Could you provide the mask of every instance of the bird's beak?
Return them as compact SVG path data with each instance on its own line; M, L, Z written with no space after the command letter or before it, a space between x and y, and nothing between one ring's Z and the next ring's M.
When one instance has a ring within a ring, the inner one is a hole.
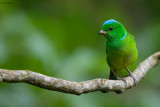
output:
M106 31L101 30L99 33L101 35L107 35L108 32Z

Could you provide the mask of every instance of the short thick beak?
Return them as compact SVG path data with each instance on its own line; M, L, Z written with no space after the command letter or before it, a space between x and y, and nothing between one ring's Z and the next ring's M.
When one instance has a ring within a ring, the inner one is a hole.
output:
M107 35L107 31L104 31L102 30L98 33L101 35Z

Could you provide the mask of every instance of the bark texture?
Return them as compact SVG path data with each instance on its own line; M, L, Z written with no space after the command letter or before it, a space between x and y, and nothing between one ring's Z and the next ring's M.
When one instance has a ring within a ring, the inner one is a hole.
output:
M91 80L79 82L74 82L56 78L47 76L39 73L33 72L29 70L14 70L0 69L0 82L16 83L19 82L31 84L38 87L45 89L66 93L78 95L85 93L87 93L96 91L107 92L114 91L117 93L121 93L125 91L123 90L130 88L134 86L134 79L133 81L132 77L126 77L124 78L125 82L121 80L111 80L99 78ZM160 59L160 52L157 52L149 57L145 60L137 67L133 73L138 83L144 77L149 70L159 63Z

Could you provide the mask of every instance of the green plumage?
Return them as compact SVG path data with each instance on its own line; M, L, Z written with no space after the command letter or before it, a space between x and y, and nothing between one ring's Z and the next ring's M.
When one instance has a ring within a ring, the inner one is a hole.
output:
M133 36L129 33L126 30L121 23L118 22L112 19L107 21L103 24L102 29L100 32L100 33L102 36L103 34L107 41L106 40L106 45L107 61L109 66L111 70L110 79L117 79L120 74L122 70L122 69L126 69L135 62L138 56L138 54L135 41ZM133 75L131 74L133 78L134 79Z

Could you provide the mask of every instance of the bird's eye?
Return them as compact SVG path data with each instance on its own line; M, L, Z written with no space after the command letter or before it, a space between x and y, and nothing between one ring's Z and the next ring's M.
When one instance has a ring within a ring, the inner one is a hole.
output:
M109 30L112 31L113 29L113 27L110 27Z

